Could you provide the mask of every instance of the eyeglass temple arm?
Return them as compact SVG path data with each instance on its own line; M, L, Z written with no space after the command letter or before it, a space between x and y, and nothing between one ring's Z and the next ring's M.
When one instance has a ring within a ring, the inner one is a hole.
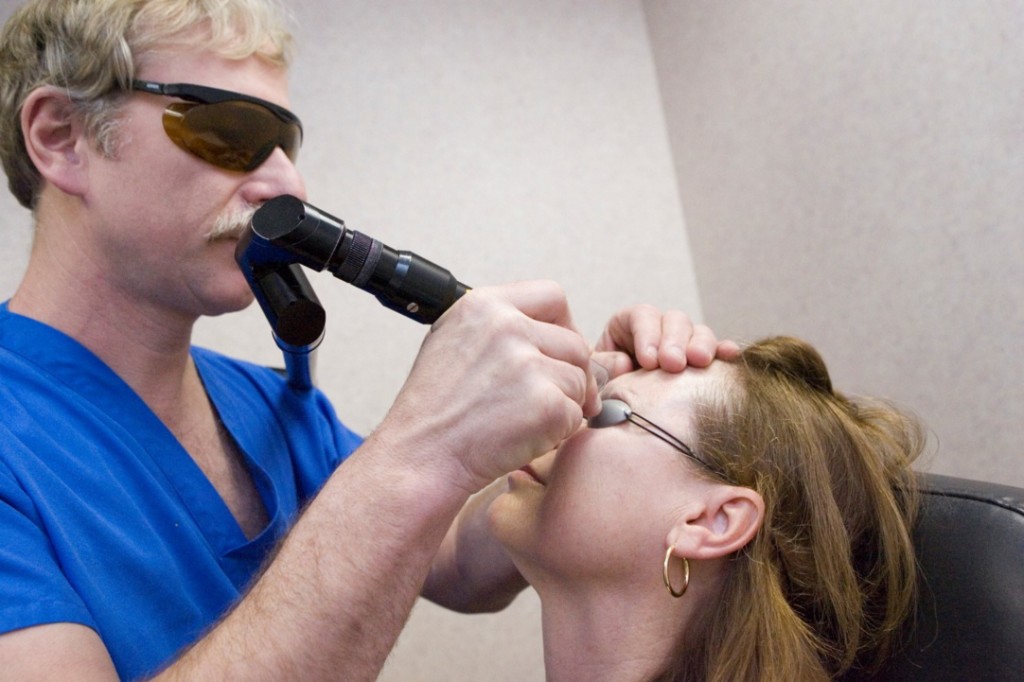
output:
M674 436L636 412L630 411L625 418L636 425L652 434L688 456L699 460L691 448Z
M630 409L625 415L625 419L667 443L710 471L720 476L725 476L724 472L697 455L692 448L656 424Z

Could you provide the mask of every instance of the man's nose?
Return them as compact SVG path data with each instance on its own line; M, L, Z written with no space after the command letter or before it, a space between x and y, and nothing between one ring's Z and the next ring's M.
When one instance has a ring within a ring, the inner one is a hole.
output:
M259 167L252 171L250 180L247 184L244 197L248 203L258 206L270 199L285 194L293 195L301 200L306 201L306 189L304 179L294 163L281 148L277 147Z

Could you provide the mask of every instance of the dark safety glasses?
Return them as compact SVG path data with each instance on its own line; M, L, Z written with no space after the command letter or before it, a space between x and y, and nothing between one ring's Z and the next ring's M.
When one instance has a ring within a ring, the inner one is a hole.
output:
M235 171L252 171L261 165L279 146L291 160L295 162L302 140L302 126L299 118L286 109L267 101L239 93L210 87L182 83L166 84L149 81L134 80L132 90L181 99L186 101L170 103L164 111L163 126L169 138L179 147L220 168Z

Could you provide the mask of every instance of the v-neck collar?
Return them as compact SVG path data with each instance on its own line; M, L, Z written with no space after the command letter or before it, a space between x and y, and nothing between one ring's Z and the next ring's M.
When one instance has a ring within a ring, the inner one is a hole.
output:
M286 522L279 511L278 496L262 463L251 458L249 453L260 449L247 447L244 428L239 429L243 415L237 414L237 404L221 384L206 377L208 369L202 359L193 352L193 359L213 405L244 457L267 511L269 522L260 534L248 540L222 498L183 446L136 392L93 353L73 338L45 324L10 311L6 302L0 305L0 346L29 362L90 404L123 429L125 440L134 440L137 446L134 450L140 462L156 475L163 477L169 489L173 490L217 554L224 559L245 561L261 557L282 532L280 525Z

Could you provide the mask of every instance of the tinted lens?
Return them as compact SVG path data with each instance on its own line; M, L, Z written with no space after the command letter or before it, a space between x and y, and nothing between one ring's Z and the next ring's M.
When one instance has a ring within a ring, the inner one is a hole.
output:
M218 167L236 171L251 171L264 162L276 147L281 147L288 157L295 161L301 141L301 130L297 124L284 122L269 110L258 104L240 101L230 101L211 104L176 102L168 105L163 118L164 128L170 138L180 147Z

